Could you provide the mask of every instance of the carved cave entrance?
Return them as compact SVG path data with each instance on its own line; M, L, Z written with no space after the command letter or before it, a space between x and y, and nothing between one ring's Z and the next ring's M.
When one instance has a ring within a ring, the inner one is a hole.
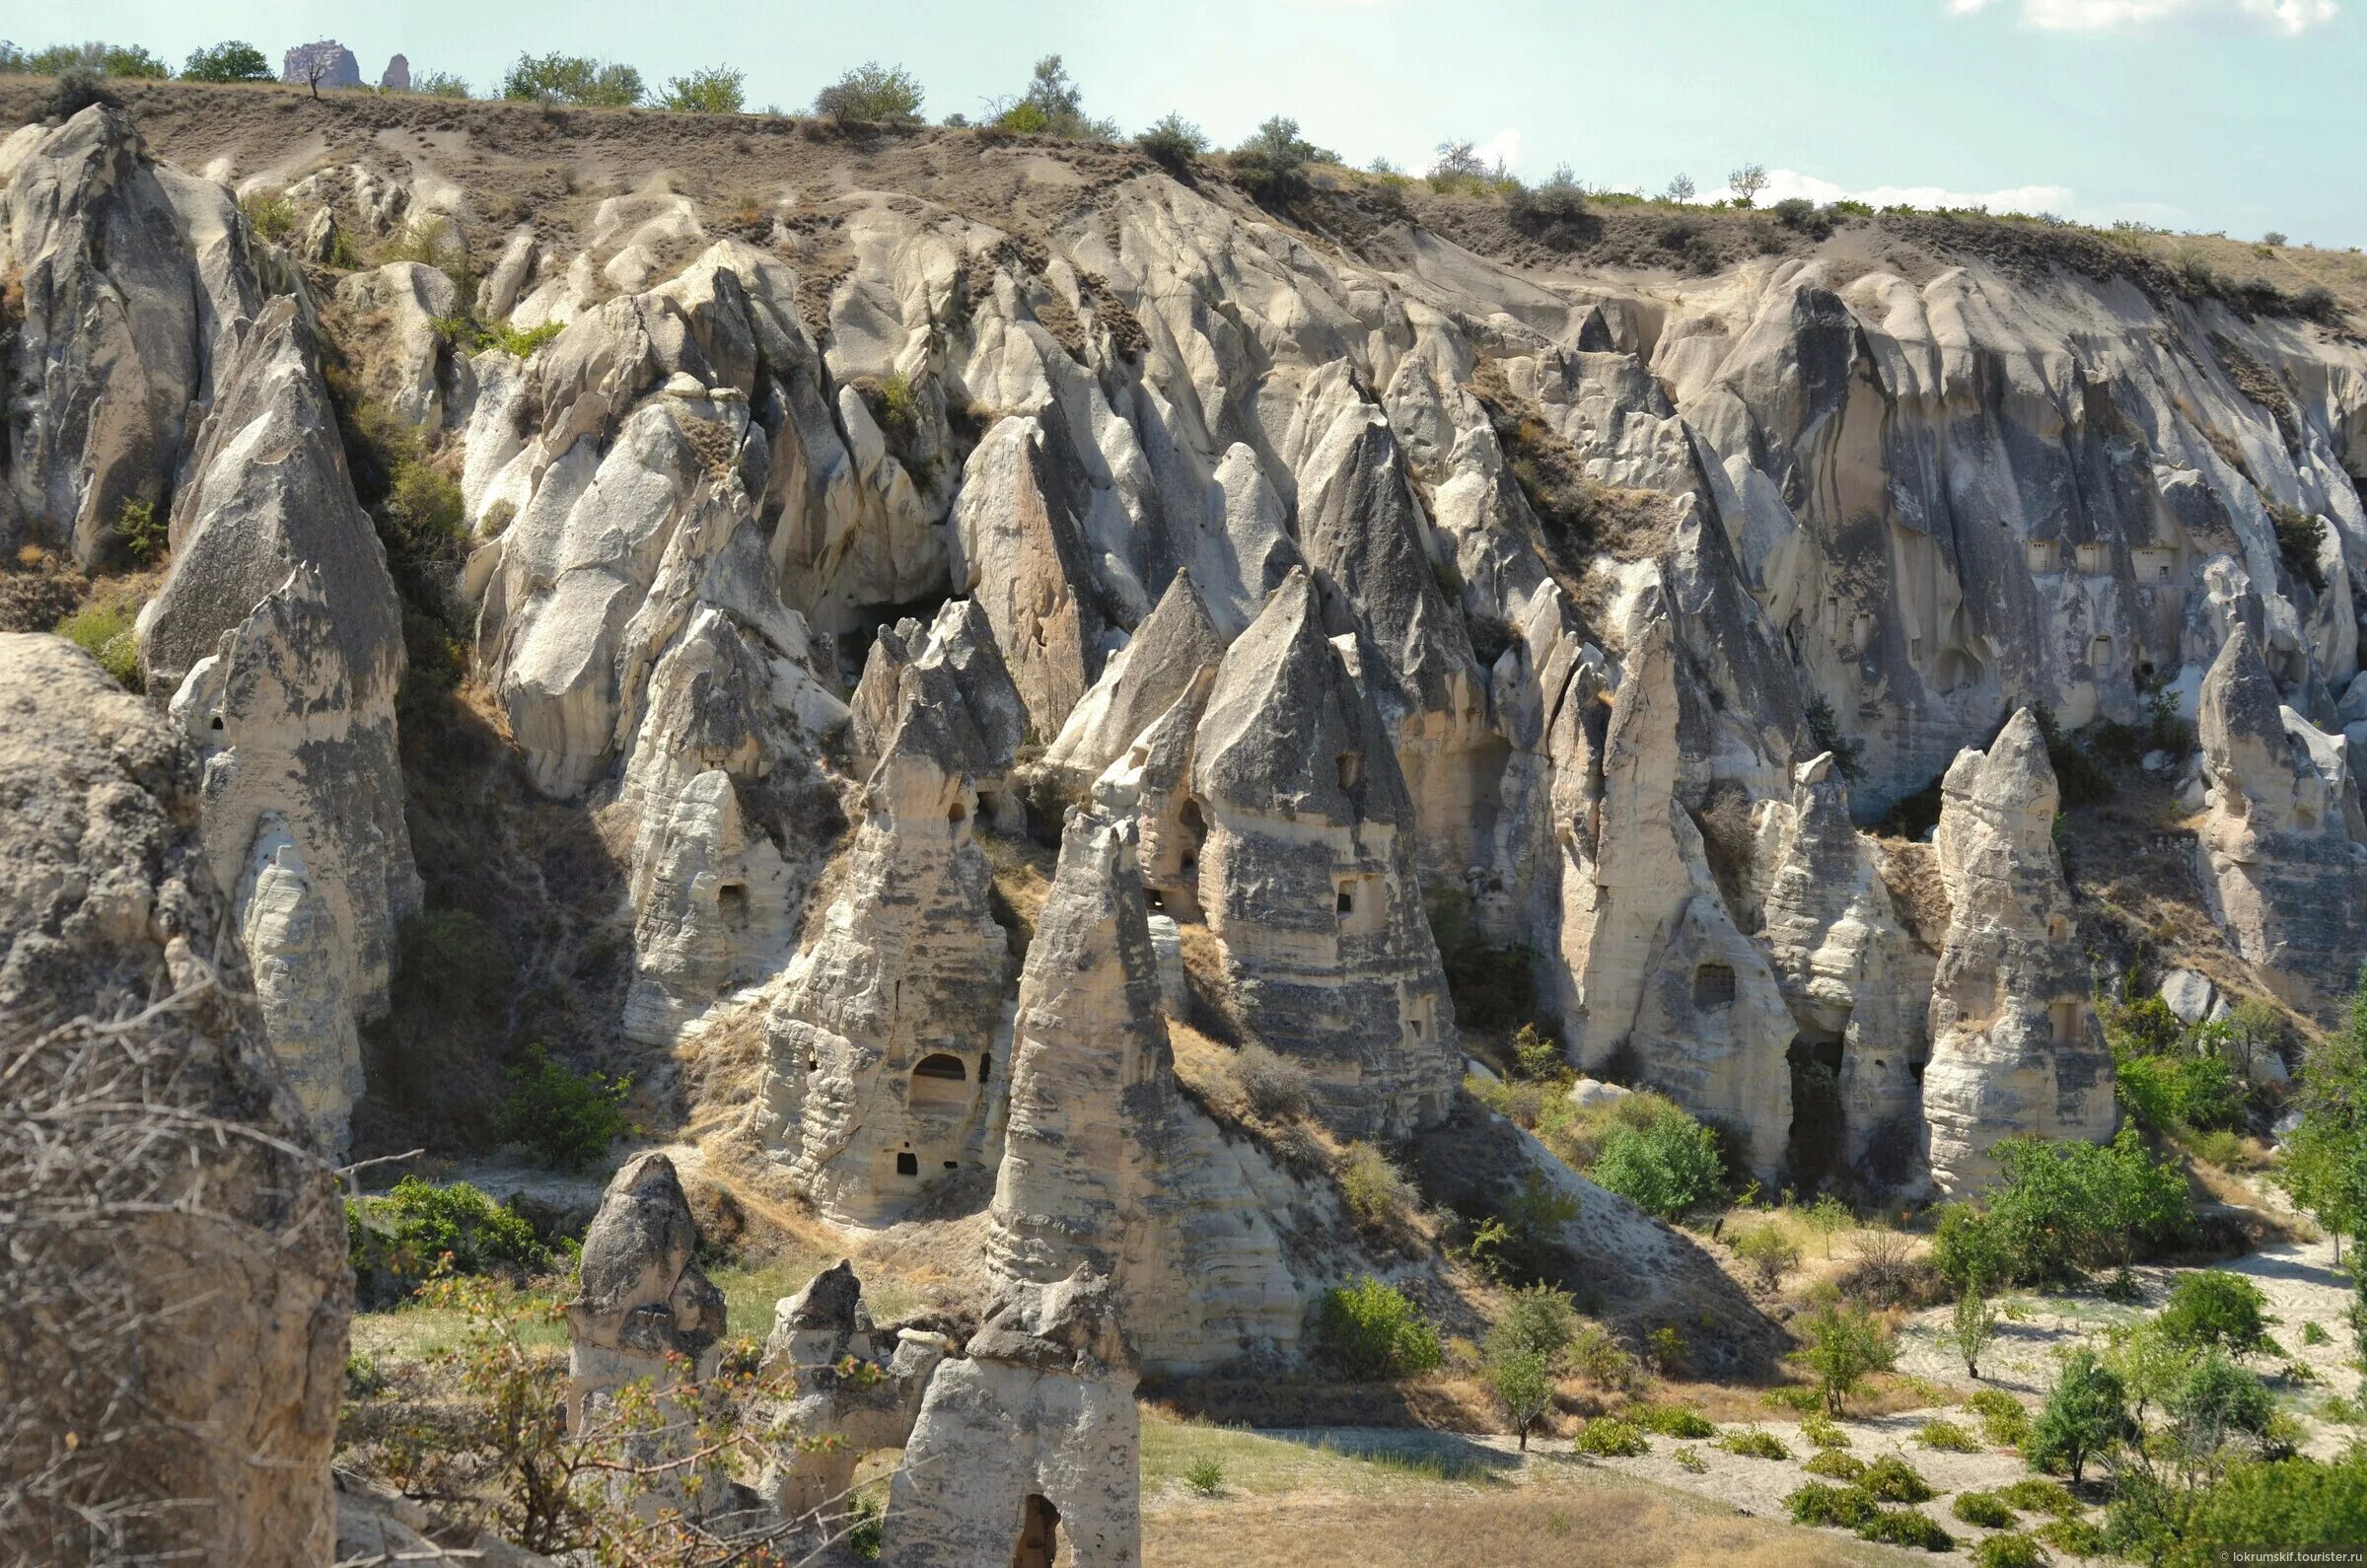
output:
M1010 1568L1052 1568L1057 1552L1057 1533L1060 1517L1056 1507L1040 1494L1030 1494L1024 1505L1020 1531L1010 1562Z
M1839 1082L1843 1048L1841 1032L1804 1025L1787 1051L1794 1110L1787 1151L1793 1185L1804 1200L1830 1177L1844 1130Z

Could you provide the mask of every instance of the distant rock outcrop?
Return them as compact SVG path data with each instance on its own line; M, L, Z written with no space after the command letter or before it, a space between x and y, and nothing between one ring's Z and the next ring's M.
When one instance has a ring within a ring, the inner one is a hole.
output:
M2198 727L2207 789L2205 821L2198 839L2198 872L2207 904L2236 949L2264 982L2304 1009L2329 1013L2358 984L2360 963L2367 955L2367 834L2343 738L2320 730L2284 703L2251 633L2239 624L2227 638L2200 690Z
M379 84L382 91L394 93L407 93L411 91L412 82L409 62L404 54L397 52L392 56L388 65L383 73Z
M1398 765L1395 738L1321 621L1317 581L1301 570L1288 579L1224 657L1192 742L1191 790L1205 823L1196 890L1211 931L1223 941L1231 1001L1252 1033L1309 1069L1322 1114L1345 1136L1417 1128L1443 1118L1460 1078L1462 1057L1436 946L1427 924L1415 868L1414 810Z
M335 41L326 39L288 48L283 55L282 82L300 85L312 84L323 89L359 88L362 84L358 61L352 51Z
M2090 1000L2090 981L2073 934L2075 915L2052 835L2059 794L2043 734L2030 709L2018 711L1986 752L1966 749L1948 771L1934 845L1952 918L1934 977L1930 1019L1931 1055L1921 1084L1931 1177L1950 1195L1975 1194L1998 1174L1993 1145L2013 1136L2105 1141L2116 1128L2113 1065Z
M352 1296L336 1183L279 1076L248 989L233 912L196 838L199 794L194 757L169 724L62 639L0 634L0 1051L7 1059L9 1116L0 1119L0 1189L8 1193L10 1330L0 1336L0 1471L10 1476L0 1557L13 1562L136 1561L179 1553L222 1564L328 1562L335 1533L328 1476Z
M233 895L257 975L266 1032L326 1144L342 1148L347 1119L363 1085L355 1027L387 1009L400 922L421 904L404 814L394 707L405 665L399 606L376 531L353 497L311 328L295 300L279 298L261 311L219 373L220 392L197 439L174 514L175 556L164 586L139 617L139 654L153 690L172 692L172 710L204 759L202 835L217 877Z

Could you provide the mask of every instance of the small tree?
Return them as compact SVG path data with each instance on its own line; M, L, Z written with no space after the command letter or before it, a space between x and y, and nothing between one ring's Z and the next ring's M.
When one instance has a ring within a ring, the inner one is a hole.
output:
M1259 200L1284 201L1303 193L1307 187L1305 169L1311 163L1337 162L1337 154L1303 140L1297 120L1279 115L1268 118L1254 135L1230 153L1227 164L1234 178Z
M245 40L227 40L210 47L196 49L187 56L181 74L184 80L212 83L264 82L275 80L265 55L257 48Z
M1954 1309L1948 1337L1951 1345L1965 1362L1968 1376L1978 1381L1978 1359L1997 1334L1999 1314L1986 1295L1973 1291L1968 1291L1959 1297Z
M2160 1330L2174 1343L2201 1348L2222 1349L2239 1356L2260 1349L2266 1339L2263 1312L2265 1297L2250 1280L2225 1270L2207 1269L2179 1279L2157 1320Z
M1735 206L1746 208L1753 207L1758 194L1768 186L1769 178L1763 165L1751 162L1731 173L1729 182Z
M1849 1305L1838 1303L1826 1306L1800 1321L1800 1332L1808 1345L1801 1358L1817 1377L1828 1414L1836 1418L1843 1413L1845 1400L1858 1391L1867 1376L1888 1369L1896 1363L1896 1347L1889 1334L1871 1314Z
M2075 1486L2083 1479L2086 1462L2110 1452L2134 1434L2134 1424L2126 1408L2125 1392L2117 1377L2101 1363L2093 1351L2083 1347L2068 1357L2035 1423L2028 1453L2031 1463L2042 1468L2059 1463L2067 1469Z
M1492 1346L1484 1368L1487 1381L1515 1426L1520 1452L1526 1453L1529 1436L1551 1405L1554 1391L1551 1366L1546 1358L1533 1352L1495 1353Z
M1669 182L1663 193L1662 200L1673 203L1690 203L1697 193L1695 183L1688 174L1680 172Z
M814 103L815 114L835 120L897 125L918 124L925 94L917 78L900 66L885 66L876 61L869 61L844 73L837 81L820 92Z
M1036 62L1027 91L996 113L993 122L1006 131L1087 140L1113 141L1118 135L1114 121L1087 117L1082 110L1081 90L1067 72L1060 54L1050 54Z
M671 111L710 113L739 113L744 104L744 71L724 65L693 71L689 76L671 78L657 106Z
M601 107L628 107L640 102L645 92L639 71L632 66L554 52L539 56L522 53L503 81L502 95L506 100Z
M1811 1231L1822 1239L1824 1257L1829 1261L1832 1258L1832 1237L1855 1224L1854 1217L1848 1208L1832 1195L1825 1194L1803 1212L1802 1219Z
M1170 112L1136 137L1136 145L1147 155L1172 172L1183 172L1208 147L1207 139L1198 124L1185 120L1180 113Z

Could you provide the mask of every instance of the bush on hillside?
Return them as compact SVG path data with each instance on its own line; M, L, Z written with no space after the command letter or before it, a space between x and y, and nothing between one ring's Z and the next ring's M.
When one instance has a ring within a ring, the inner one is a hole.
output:
M2135 1127L2125 1127L2110 1145L2012 1138L1996 1146L2002 1172L1984 1210L1957 1204L1944 1211L1934 1239L1934 1263L1956 1287L2069 1283L2085 1268L2122 1265L2186 1238L2194 1220L2185 1176L2171 1163L2151 1160Z
M744 105L744 72L726 64L692 71L689 75L670 79L665 90L657 99L657 107L670 111L731 114L740 112Z
M1317 1329L1324 1349L1344 1374L1362 1381L1413 1376L1436 1370L1444 1356L1436 1329L1399 1290L1368 1274L1347 1285L1327 1290L1317 1305Z
M1279 1121L1297 1118L1308 1113L1313 1079L1305 1067L1259 1044L1252 1043L1241 1048L1231 1060L1232 1075L1244 1094L1253 1112L1265 1119Z
M277 78L263 52L245 40L226 40L209 47L202 47L192 51L185 60L181 75L184 80L214 83L272 82Z
M538 56L523 52L503 80L501 95L505 100L595 107L629 107L642 101L645 87L639 72L633 66L553 52Z
M549 1058L543 1046L533 1045L523 1061L510 1069L510 1090L497 1114L498 1134L506 1141L524 1145L544 1164L556 1169L577 1170L603 1157L610 1144L631 1129L622 1107L632 1086L629 1078L611 1079L598 1072L580 1072Z
M1590 1178L1660 1219L1674 1219L1695 1207L1716 1199L1722 1190L1725 1174L1713 1132L1672 1103L1657 1100L1646 1109L1650 1119L1641 1125L1617 1120L1604 1135L1598 1156L1585 1172Z
M2267 1299L2256 1284L2240 1275L2221 1269L2207 1269L2182 1276L2173 1287L2156 1321L2159 1331L2176 1345L2221 1348L2239 1357L2262 1349L2267 1339L2264 1311Z
M356 1300L366 1308L384 1307L406 1296L444 1267L463 1275L503 1274L515 1280L550 1266L553 1256L525 1218L465 1181L441 1187L415 1176L405 1178L384 1195L347 1199L345 1209L350 1263L356 1278Z
M1189 169L1194 160L1207 150L1208 140L1198 124L1185 120L1180 113L1170 112L1134 138L1138 148L1171 172L1181 173Z
M1337 162L1337 154L1302 139L1296 119L1277 115L1265 120L1252 137L1233 150L1226 161L1231 178L1255 198L1272 204L1288 203L1308 190L1306 171L1311 164Z
M897 125L918 124L925 94L917 78L900 66L885 66L873 60L852 69L818 94L813 106L815 114L835 120Z

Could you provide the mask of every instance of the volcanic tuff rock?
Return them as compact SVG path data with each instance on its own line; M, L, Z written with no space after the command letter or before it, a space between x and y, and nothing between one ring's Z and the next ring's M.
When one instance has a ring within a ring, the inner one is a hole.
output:
M165 511L192 421L214 395L216 362L232 323L258 307L247 234L228 190L154 162L126 114L95 105L55 128L27 124L0 142L0 275L22 292L13 332L0 325L0 376L7 386L6 462L0 463L0 547L61 540L79 564L98 565L116 547L108 536L130 503Z
M1436 947L1426 922L1414 868L1414 816L1389 727L1323 625L1316 579L1296 570L1224 657L1193 741L1191 788L1207 828L1198 863L1198 899L1224 948L1228 988L1245 1027L1270 1046L1301 1061L1314 1077L1317 1102L1327 1120L1347 1136L1416 1128L1441 1118L1460 1079L1461 1055Z
M1100 679L1073 710L1044 754L1045 766L1062 771L1074 783L1089 783L1116 760L1148 726L1165 714L1203 670L1213 669L1222 658L1226 641L1213 624L1187 571L1179 570L1150 615L1141 622L1124 648L1111 659Z
M797 1437L782 1452L760 1489L784 1519L795 1520L820 1512L831 1523L845 1506L859 1461L871 1451L906 1448L929 1381L947 1354L944 1336L918 1330L884 1332L875 1328L850 1263L843 1260L812 1279L796 1296L780 1299L759 1366L760 1376L785 1382L789 1393L777 1415Z
M204 760L202 837L219 883L230 890L256 971L266 1033L326 1145L339 1149L362 1077L356 1027L386 1010L400 921L420 906L405 819L394 709L405 663L398 605L378 536L353 497L310 328L293 299L279 298L234 329L235 346L219 369L220 392L194 445L174 512L175 557L164 585L138 620L139 654L153 690L172 693L172 711Z
M2367 836L2343 740L2320 730L2283 702L2250 632L2239 624L2227 640L2201 688L2198 729L2207 783L2206 818L2197 842L2198 874L2211 913L2263 981L2305 1008L2328 1012L2355 986L2367 936Z
M1291 1187L1250 1148L1230 1141L1178 1090L1130 823L1078 808L1068 815L1057 872L1029 952L1014 1030L1009 1124L992 1205L986 1260L1004 1278L1046 1286L1086 1267L1107 1278L1124 1328L1146 1365L1177 1371L1206 1369L1266 1345L1294 1342L1303 1307L1270 1216L1289 1209Z
M839 895L826 912L819 939L790 964L767 1020L766 1137L821 1212L843 1223L874 1225L895 1219L947 1171L992 1165L1008 1080L1007 941L990 912L991 870L975 838L977 800L968 766L976 731L949 666L907 666L900 675L898 718L865 790L864 808Z
M328 1561L334 1533L328 1480L351 1289L334 1179L307 1145L303 1110L281 1086L251 1003L233 916L196 839L199 797L194 760L179 735L71 645L47 636L0 635L0 1054L7 1056L13 1130L0 1137L0 1180L13 1202L9 1293L16 1318L0 1353L0 1466L17 1483L0 1556L28 1562L115 1561L178 1549L212 1561L293 1565Z
M1109 1280L1082 1268L1048 1285L1013 1285L998 1298L960 1358L943 1363L934 1373L891 1489L881 1560L920 1568L963 1568L985 1562L1050 1565L1055 1524L1078 1568L1118 1568L1140 1562L1139 1420L1133 1396L1137 1377Z
M670 1354L687 1358L689 1377L702 1381L713 1376L725 1323L725 1299L692 1259L698 1244L697 1227L674 1165L665 1154L652 1152L633 1157L611 1178L582 1246L577 1298L565 1306L571 1342L568 1403L570 1419L580 1428L609 1392L643 1379L655 1379L661 1388L677 1380L667 1365Z
M1963 750L1947 773L1935 847L1952 918L1934 977L1930 1018L1931 1053L1922 1084L1931 1176L1945 1194L1976 1192L1998 1173L1992 1147L2006 1137L2108 1140L2117 1124L2111 1058L2089 1000L2089 978L2073 936L2073 909L2052 836L2059 792L2040 727L2029 709L2018 711L1986 752Z

